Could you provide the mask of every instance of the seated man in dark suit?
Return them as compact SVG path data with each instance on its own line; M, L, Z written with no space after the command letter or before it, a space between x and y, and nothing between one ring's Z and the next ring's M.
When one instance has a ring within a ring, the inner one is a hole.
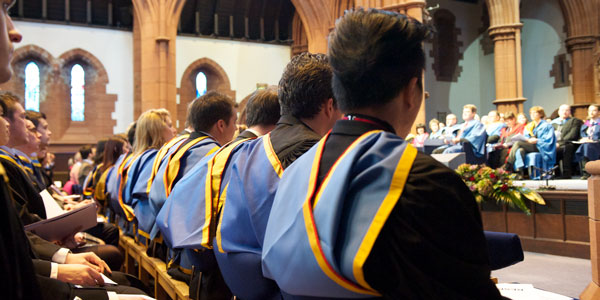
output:
M580 131L583 121L572 116L571 106L564 104L559 107L558 114L560 116L550 122L554 128L557 139L557 146L556 150L557 154L557 161L563 160L563 168L560 178L565 179L571 179L572 175L572 168L575 152L579 146L572 143L580 139Z
M275 88L267 88L269 89L257 90L251 95L246 105L245 110L246 118L245 118L247 129L242 132L236 137L235 141L250 138L261 136L269 132L274 129L280 117L280 108L278 100L277 91Z
M372 9L350 11L338 21L329 38L328 58L333 70L332 86L334 95L345 118L337 122L329 133L288 167L280 180L267 225L262 250L262 269L266 277L274 279L283 292L299 296L331 298L357 298L380 297L387 299L501 299L500 293L490 278L490 268L480 213L473 195L456 173L425 154L420 153L402 138L409 133L423 102L423 86L421 81L425 64L423 41L428 37L428 29L419 22L397 13Z

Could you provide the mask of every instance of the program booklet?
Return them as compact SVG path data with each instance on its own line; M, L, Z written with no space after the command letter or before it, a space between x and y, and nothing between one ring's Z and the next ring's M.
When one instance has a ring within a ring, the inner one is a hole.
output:
M32 232L46 240L51 242L63 240L65 238L76 233L90 228L96 226L97 222L96 206L94 202L84 206L70 211L63 211L63 213L35 223L25 226L25 230Z

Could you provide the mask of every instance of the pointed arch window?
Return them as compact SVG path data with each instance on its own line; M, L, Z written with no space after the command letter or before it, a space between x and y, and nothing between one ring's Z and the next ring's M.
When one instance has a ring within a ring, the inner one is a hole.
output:
M25 109L30 110L39 111L40 85L40 70L37 64L32 61L27 64L25 68Z
M71 70L71 121L84 121L85 119L84 113L85 105L85 72L83 68L80 64L75 64Z
M203 95L207 92L207 79L206 75L202 72L198 72L198 73L196 76L196 96L199 97Z

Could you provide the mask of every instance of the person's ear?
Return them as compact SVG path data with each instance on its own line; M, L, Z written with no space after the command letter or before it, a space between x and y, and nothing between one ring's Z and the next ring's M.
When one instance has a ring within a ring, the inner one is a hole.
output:
M227 124L226 123L223 119L219 119L216 124L217 126L217 130L218 128L219 133L223 133Z
M406 106L408 110L412 109L415 106L420 105L422 98L422 88L419 83L419 78L413 77L406 86L403 91L404 101Z

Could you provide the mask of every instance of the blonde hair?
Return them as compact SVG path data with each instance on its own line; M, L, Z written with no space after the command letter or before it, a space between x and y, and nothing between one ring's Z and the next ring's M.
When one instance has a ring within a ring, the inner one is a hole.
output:
M532 106L529 111L530 113L534 112L538 112L540 114L540 118L543 119L546 117L544 110L541 106Z
M137 155L149 149L158 149L164 145L167 141L163 137L163 130L168 126L166 121L168 116L170 119L170 113L165 109L152 109L145 112L138 118L136 126L134 148L133 154Z
M477 107L475 105L471 104L468 104L464 106L463 109L469 109L473 112L471 113L476 113L477 111Z

